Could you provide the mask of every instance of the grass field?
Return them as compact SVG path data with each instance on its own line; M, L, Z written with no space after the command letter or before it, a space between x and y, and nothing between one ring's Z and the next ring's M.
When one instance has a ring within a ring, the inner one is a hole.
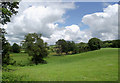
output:
M48 63L47 64L43 64L28 66L10 66L8 67L14 70L12 71L7 72L3 71L3 79L10 80L26 81L117 81L118 79L118 49L116 48L102 48L101 50L91 51L83 53L71 55L61 56L55 56L55 54L54 53L50 54L49 55L46 59L46 60ZM28 55L24 53L21 53L17 54L12 54L10 55L13 59L17 61L17 64L22 64L26 65L29 63L28 56Z

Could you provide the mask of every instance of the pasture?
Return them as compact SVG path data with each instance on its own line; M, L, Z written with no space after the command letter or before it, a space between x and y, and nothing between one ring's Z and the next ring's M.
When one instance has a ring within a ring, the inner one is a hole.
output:
M103 48L99 50L98 50L81 53L80 54L68 55L58 56L54 53L50 53L48 57L44 59L49 63L45 64L33 65L29 65L30 62L29 61L30 58L27 53L16 53L10 54L11 58L12 58L16 61L16 65L12 66L13 65L10 65L7 67L13 70L9 71L10 72L3 71L3 80L5 81L9 80L24 81L117 81L118 79L118 48Z

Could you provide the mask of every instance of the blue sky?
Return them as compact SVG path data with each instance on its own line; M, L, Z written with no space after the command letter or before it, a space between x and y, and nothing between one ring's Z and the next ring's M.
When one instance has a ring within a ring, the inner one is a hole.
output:
M19 10L18 14L13 17L11 21L7 24L7 28L6 30L8 34L7 38L11 43L15 43L14 42L18 43L23 40L24 40L24 35L30 33L37 33L42 34L42 39L46 42L51 45L55 44L56 41L60 39L64 39L68 41L73 41L77 43L82 42L88 42L89 39L95 37L96 37L102 40L110 40L117 39L118 33L118 26L117 22L119 22L115 19L118 19L118 4L115 4L118 2L80 2L70 3L72 2L66 3L68 2L50 3L33 2L35 3L27 2L23 2L27 0L22 0L19 5ZM63 21L64 19L64 23Z
M81 27L81 31L82 30L89 28L89 26L82 23L81 21L83 16L85 15L94 13L99 12L103 12L103 8L105 8L109 5L112 5L118 3L116 2L77 2L75 3L76 7L77 8L70 10L69 9L63 17L66 17L65 23L59 23L59 26L62 27L69 26L73 24L79 25L83 25Z

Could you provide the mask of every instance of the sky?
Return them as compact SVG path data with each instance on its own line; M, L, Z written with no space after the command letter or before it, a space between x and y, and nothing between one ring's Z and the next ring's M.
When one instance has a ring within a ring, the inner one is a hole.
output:
M56 41L60 39L64 39L67 41L73 41L77 43L81 42L85 42L87 43L90 38L96 37L104 41L107 40L111 40L118 39L118 6L117 2L24 2L24 0L22 0L19 5L18 14L11 17L11 22L7 23L8 24L4 26L7 32L6 38L11 44L15 43L19 43L18 44L23 40L24 40L24 36L29 33L34 33L42 34L42 39L50 45L54 45Z

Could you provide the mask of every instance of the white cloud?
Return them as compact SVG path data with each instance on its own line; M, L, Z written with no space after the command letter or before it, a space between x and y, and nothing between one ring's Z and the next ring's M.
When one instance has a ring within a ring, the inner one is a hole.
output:
M88 34L92 34L88 32L90 31L81 31L79 26L77 25L72 25L70 26L66 26L65 28L61 28L61 29L55 31L50 37L51 38L42 38L46 41L44 42L48 42L50 44L55 44L56 41L60 39L65 39L67 41L75 41L76 43L83 42L87 42L91 37L92 36Z
M110 5L106 8L103 9L103 12L99 12L87 15L84 16L82 20L82 22L88 25L89 25L90 29L88 30L91 31L93 37L95 37L99 38L103 40L107 40L116 39L118 38L117 34L118 36L118 4L113 4L115 5Z
M107 8L103 9L103 12L99 12L91 14L86 15L82 18L82 22L88 25L89 25L90 28L85 30L80 30L80 26L73 24L69 26L59 28L59 23L63 23L65 22L65 18L63 18L63 16L66 12L67 10L76 8L75 7L75 4L73 3L34 3L23 2L21 1L18 15L14 16L11 18L11 22L7 24L7 28L6 29L8 33L7 39L12 43L15 42L19 42L23 40L24 39L24 35L31 32L42 33L42 39L49 44L55 44L55 42L59 39L64 39L68 41L75 41L76 43L83 42L87 42L90 38L95 37L97 37L103 40L115 39L117 38L118 30L118 6L117 4L113 5L109 5Z
M35 2L37 3L33 2L27 2L21 1L19 7L19 11L18 11L19 13L11 18L11 22L7 24L7 26L6 30L8 34L7 40L8 39L10 42L12 38L12 41L17 41L16 38L21 38L22 41L24 39L24 35L28 33L34 33L32 32L41 33L43 37L49 38L54 32L58 28L58 24L56 23L63 23L65 21L65 17L64 19L63 16L66 12L66 11L70 9L74 9L75 7L74 3L61 3L55 2L47 3Z
M55 31L47 41L49 40L49 44L53 44L55 42L59 39L63 39L71 41L74 41L78 43L81 42L88 42L89 39L93 37L96 37L101 39L102 40L108 40L117 39L118 37L118 5L116 4L114 5L109 5L107 8L103 9L103 12L99 12L91 14L86 15L82 18L82 22L88 25L89 25L90 28L86 30L82 31L80 30L80 26L76 25L66 26L67 27L60 29L62 30Z

